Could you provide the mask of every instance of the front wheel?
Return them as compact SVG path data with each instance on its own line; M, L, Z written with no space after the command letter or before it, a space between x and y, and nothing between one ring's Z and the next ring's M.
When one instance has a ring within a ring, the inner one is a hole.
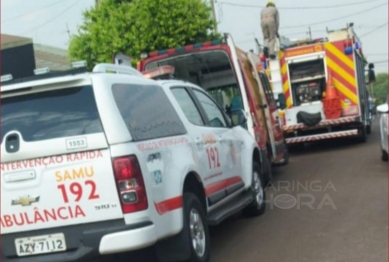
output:
M252 195L252 199L248 206L243 209L243 213L244 215L249 217L262 215L265 211L266 205L265 201L266 197L264 185L260 170L261 170L258 164L259 163L254 162L253 164L252 179L252 184L250 189Z
M184 193L184 230L188 231L191 254L189 260L186 262L210 262L210 241L209 230L206 221L205 213L203 208L198 198L194 194L190 193Z

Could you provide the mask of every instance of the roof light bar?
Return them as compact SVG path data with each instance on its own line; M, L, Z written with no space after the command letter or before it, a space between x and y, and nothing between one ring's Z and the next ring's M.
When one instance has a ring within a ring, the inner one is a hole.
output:
M72 68L78 68L87 67L87 62L84 60L80 61L72 62L71 65Z
M45 68L39 68L34 70L34 75L40 75L45 74L50 72L50 69L47 67L43 67Z
M199 48L212 46L217 45L224 43L223 39L218 39L216 40L199 43L194 44L190 45L182 46L174 48L167 49L154 51L149 53L148 56L149 57L154 57L156 56L168 54L168 55L183 52L188 51L192 51ZM142 54L141 55L141 59L145 59L148 57Z

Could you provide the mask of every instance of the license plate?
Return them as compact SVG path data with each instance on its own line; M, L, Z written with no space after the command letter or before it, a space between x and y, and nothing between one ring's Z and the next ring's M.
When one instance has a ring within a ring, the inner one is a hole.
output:
M57 233L59 234L45 235L15 239L15 244L18 257L19 256L26 256L47 253L58 252L66 250L66 246L65 237L63 233Z

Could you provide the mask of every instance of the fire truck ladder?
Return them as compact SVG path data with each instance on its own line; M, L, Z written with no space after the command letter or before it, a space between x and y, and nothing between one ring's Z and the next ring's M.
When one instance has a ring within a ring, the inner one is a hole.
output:
M273 93L275 97L275 99L278 99L278 94L281 94L283 91L282 83L281 72L280 63L278 59L273 59L275 60L269 59L267 61L267 68L270 75L270 81L272 85L273 91Z

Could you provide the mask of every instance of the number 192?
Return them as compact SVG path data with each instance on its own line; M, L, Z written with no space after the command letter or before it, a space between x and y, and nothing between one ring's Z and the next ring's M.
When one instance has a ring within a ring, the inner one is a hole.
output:
M216 147L209 147L211 148L207 148L206 150L208 158L209 168L212 169L220 167L219 155L218 150Z

